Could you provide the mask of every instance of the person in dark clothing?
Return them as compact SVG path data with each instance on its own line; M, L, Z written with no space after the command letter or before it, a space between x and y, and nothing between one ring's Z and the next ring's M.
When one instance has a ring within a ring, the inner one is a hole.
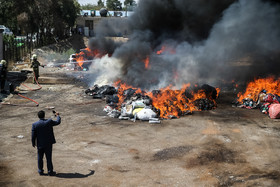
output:
M0 91L1 93L5 93L4 87L5 89L5 84L7 77L7 62L5 60L1 60L0 65L0 85L1 83Z
M57 173L53 171L52 156L52 145L57 142L56 141L54 136L53 127L54 126L58 125L61 123L61 119L58 112L57 114L56 112L57 118L57 120L47 119L45 119L45 112L43 111L38 111L38 116L40 120L32 124L32 145L33 147L37 146L38 158L38 172L41 176L42 175L44 174L43 165L43 158L44 154L45 154L47 162L48 175L53 176Z

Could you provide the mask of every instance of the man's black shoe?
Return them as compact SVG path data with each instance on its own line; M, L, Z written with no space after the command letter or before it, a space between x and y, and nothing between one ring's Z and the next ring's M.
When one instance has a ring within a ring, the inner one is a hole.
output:
M39 172L40 177L41 176L45 174L43 172Z
M52 171L53 172L49 172L48 175L51 176L55 176L56 174L56 172Z

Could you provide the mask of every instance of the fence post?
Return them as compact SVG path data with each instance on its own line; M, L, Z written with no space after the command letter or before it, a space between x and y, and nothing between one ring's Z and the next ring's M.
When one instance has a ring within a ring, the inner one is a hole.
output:
M4 59L4 48L3 37L2 28L0 31L0 60L3 59Z

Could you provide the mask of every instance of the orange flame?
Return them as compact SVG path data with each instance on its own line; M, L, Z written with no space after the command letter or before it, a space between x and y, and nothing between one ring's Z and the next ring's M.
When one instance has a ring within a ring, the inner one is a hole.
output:
M152 103L155 108L161 111L160 113L160 117L163 118L169 118L169 116L174 116L179 117L181 112L187 112L188 110L188 105L187 107L188 100L185 95L185 90L191 85L189 84L185 84L181 90L173 90L172 91L171 86L161 89L159 93L155 95L149 91L148 96L152 99Z
M135 88L124 83L121 83L121 81L117 81L113 86L118 87L119 107L120 107L126 97L124 94L124 91L130 88L136 90L136 93L141 93L148 96L152 99L152 105L158 110L160 110L160 117L163 118L170 118L170 116L173 116L178 117L189 111L191 112L194 111L198 111L197 107L194 105L194 101L198 99L207 98L205 92L202 90L200 90L196 93L192 92L193 97L188 99L185 93L187 88L191 86L188 84L183 85L182 89L178 90L173 90L171 85L165 88L160 89L160 91L156 94L152 94L154 93L150 92L147 93L138 88ZM217 95L219 94L220 90L220 89L217 88Z
M162 54L166 49L166 47L164 46L162 46L161 50L160 50L156 52L158 56L159 55Z
M163 53L164 52L169 52L171 54L175 54L176 53L175 49L171 48L172 47L168 47L164 45L163 45L160 50L157 51L156 54L159 55Z
M221 90L220 88L216 88L217 93L216 97L217 99L219 95Z
M241 102L242 102L243 99L248 98L252 99L255 101L257 101L259 93L263 90L265 89L267 92L268 93L280 95L280 78L277 79L277 80L273 77L269 77L267 78L260 78L248 83L245 93L239 92L238 95L238 101Z
M149 69L150 65L149 67L150 59L148 56L144 61L145 67L145 69Z
M76 60L78 64L81 68L82 69L83 69L83 65L85 62L86 61L91 60L95 58L100 58L107 54L106 52L102 52L96 49L94 50L89 49L91 48L86 48L81 51L81 52L76 54Z
M135 94L136 93L142 93L142 90L139 88L135 88L131 86L121 82L121 80L117 81L114 84L115 87L118 87L118 96L119 100L118 104L119 108L124 101L126 97L126 94L125 96L124 91L130 89L130 88L136 90Z
M83 64L84 60L83 56L78 56L77 55L76 60L78 64L81 68L82 70L83 68Z

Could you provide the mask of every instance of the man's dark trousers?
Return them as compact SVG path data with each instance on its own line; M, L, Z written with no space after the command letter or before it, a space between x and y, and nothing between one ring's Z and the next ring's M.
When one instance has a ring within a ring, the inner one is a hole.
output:
M53 171L52 156L52 143L51 145L41 148L36 149L38 150L38 171L39 173L43 173L43 158L44 154L45 154L47 162L47 164L48 172L52 172Z

